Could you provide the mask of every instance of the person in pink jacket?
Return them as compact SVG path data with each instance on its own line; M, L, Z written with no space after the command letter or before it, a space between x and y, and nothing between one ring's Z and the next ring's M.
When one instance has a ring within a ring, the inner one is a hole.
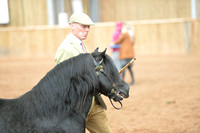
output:
M118 56L121 65L121 69L122 68L128 64L135 56L134 47L134 36L132 27L130 25L124 24L122 29L122 33L118 39L114 42L117 46L119 43L121 47L119 51L119 58ZM131 77L131 83L129 84L133 85L135 84L134 75L134 74L132 70L133 63L131 64L127 67L128 71L129 70ZM124 80L125 76L125 73L126 69L122 72L122 77Z
M113 34L112 41L110 47L112 54L113 59L116 66L119 72L121 68L121 67L118 57L119 55L119 51L121 46L122 45L118 44L117 45L113 43L118 39L121 34L121 32L123 24L122 22L116 22L116 28Z

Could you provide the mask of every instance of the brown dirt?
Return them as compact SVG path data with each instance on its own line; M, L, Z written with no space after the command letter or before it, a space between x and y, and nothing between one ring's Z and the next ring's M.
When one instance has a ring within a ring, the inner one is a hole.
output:
M123 100L123 109L119 110L114 109L109 102L108 98L104 97L108 107L107 113L110 125L114 133L200 133L200 56L184 55L164 55L160 56L146 55L144 56L138 56L133 68L135 73L136 85L130 87L130 98ZM0 98L14 98L19 96L32 89L47 72L55 66L53 57L44 57L40 58L36 57L0 57ZM126 81L130 83L130 77L128 72L126 76Z

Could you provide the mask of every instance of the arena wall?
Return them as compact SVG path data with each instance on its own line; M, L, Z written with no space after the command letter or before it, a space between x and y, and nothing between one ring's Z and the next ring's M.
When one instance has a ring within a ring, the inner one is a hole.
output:
M167 20L129 21L128 23L133 26L136 41L135 42L135 48L136 54L200 54L200 20L176 19L169 19ZM65 37L70 31L69 27L49 26L28 26L24 27L18 27L0 28L0 55L28 55L32 56L41 55L54 55L59 45ZM87 39L85 42L91 52L97 47L100 47L100 49L108 48L108 50L115 27L115 22L111 22L109 23L98 23L93 27L91 27L91 30Z
M191 18L191 7L190 0L99 0L99 12L100 12L99 16L100 22L126 21L139 20L165 19L180 18ZM0 25L0 27L21 26L31 26L46 25L48 24L47 11L47 5L46 0L9 0L9 5L10 23L6 25ZM64 7L69 17L72 13L71 0L64 0L65 4ZM85 13L90 14L90 0L83 0L83 8ZM200 2L198 1L197 6L200 7ZM200 14L200 10L198 10L198 14Z
M182 18L190 18L191 16L191 7L190 0L100 0L100 11L101 21L105 22L108 21L117 21L136 20L142 20L161 19ZM200 7L200 2L198 2L198 6Z

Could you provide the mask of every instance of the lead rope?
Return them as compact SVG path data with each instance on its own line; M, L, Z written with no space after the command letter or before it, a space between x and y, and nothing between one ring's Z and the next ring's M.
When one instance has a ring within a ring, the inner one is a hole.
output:
M120 103L121 107L119 108L114 105L112 101L113 100L109 98L110 101L113 107L118 110L122 109L123 105L121 102L122 101L117 101Z

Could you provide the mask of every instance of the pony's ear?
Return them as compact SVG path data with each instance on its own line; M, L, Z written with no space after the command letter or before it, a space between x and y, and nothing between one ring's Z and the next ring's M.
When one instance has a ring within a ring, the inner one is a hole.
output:
M99 47L97 47L94 51L94 53L98 53L98 51Z
M100 55L103 57L104 57L107 49L106 47L105 50L103 52L102 51Z

